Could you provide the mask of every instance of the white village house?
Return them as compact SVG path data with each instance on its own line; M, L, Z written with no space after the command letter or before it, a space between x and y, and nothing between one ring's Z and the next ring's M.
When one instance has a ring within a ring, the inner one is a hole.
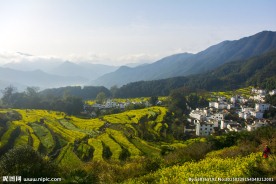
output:
M268 126L268 122L265 120L257 120L259 121L254 121L254 123L250 124L249 123L246 127L247 131L251 131L256 130L256 129L261 127Z
M206 118L209 114L208 110L206 109L202 110L197 108L196 110L192 110L189 115L190 115L190 117L200 121L202 121L206 120Z
M220 129L224 129L230 131L235 131L237 132L242 130L242 128L240 124L234 121L230 120L225 120L221 121Z
M258 111L264 112L265 110L269 110L270 104L258 103L256 103L255 106L255 110Z
M275 89L271 91L270 90L269 95L271 95L271 96L276 94L276 89Z
M209 107L213 107L217 109L227 109L228 105L226 102L209 102Z
M218 125L218 124L213 121L206 121L202 122L198 120L196 120L196 135L199 136L206 136L210 135L214 132L214 128L219 126Z

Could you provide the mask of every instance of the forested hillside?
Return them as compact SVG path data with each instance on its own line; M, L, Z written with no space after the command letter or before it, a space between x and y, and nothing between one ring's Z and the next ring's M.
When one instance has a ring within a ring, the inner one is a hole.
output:
M245 60L239 60L228 63L223 65L212 71L201 74L194 75L186 77L179 77L160 80L150 81L144 81L136 82L125 85L118 89L116 96L119 97L128 97L151 96L163 96L168 95L171 90L182 87L186 87L191 89L212 90L230 90L248 86L250 85L254 86L258 86L269 89L275 89L276 87L275 77L276 73L276 50Z
M207 49L195 54L188 54L186 53L174 55L164 58L151 64L146 65L133 68L123 67L114 72L106 74L96 80L91 82L92 85L102 85L108 87L115 85L120 86L131 82L164 79L173 77L186 76L193 74L199 74L215 69L220 66L229 62L237 60L245 60L251 57L260 55L272 50L276 48L276 33L271 31L264 31L254 35L237 40L231 41L225 41L207 48Z

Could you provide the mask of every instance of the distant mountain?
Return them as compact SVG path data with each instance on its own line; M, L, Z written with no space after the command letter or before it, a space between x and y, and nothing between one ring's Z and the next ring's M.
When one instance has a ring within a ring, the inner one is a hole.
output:
M87 80L83 78L79 77L67 77L55 75L51 75L44 72L40 70L30 71L22 71L6 68L4 68L0 67L0 79L2 86L0 86L0 90L9 85L14 85L15 87L30 86L36 86L41 88L58 87L72 85L82 85L87 82Z
M107 73L109 73L114 71L119 67L115 66L111 66L99 64L93 64L85 62L79 63L74 63L69 61L65 61L65 62L59 59L52 59L44 60L40 58L39 58L34 61L30 61L24 60L20 62L13 62L3 65L3 67L22 71L28 71L41 70L47 73L55 75L70 77L80 77L84 78L88 80L93 80Z
M250 57L259 55L268 51L276 48L276 32L268 31L264 31L259 33L252 36L246 37L239 40L231 41L225 41L218 44L210 47L203 51L196 54L188 54L186 53L169 56L158 61L144 66L140 66L132 68L126 67L120 68L116 71L111 73L106 74L91 82L92 85L103 85L107 87L114 85L120 86L132 82L146 80L152 80L170 78L170 77L185 76L193 74L197 74L211 70L231 61L250 58Z
M106 74L93 81L92 80L92 85L102 85L108 87L115 85L122 86L120 85L126 84L130 82L144 80L151 80L163 78L163 76L167 74L168 69L172 67L173 62L179 62L187 59L194 55L189 53L185 53L183 54L177 54L167 57L164 58L154 63L145 65L141 65L133 68L125 66L120 67L119 69L114 72Z
M150 63L127 63L129 64L124 64L124 66L131 67L131 68L141 66L147 65Z
M57 59L51 58L53 59L48 59L36 58L35 60L31 61L27 59L25 59L19 62L11 62L1 66L1 67L5 68L16 69L14 70L24 71L28 71L41 70L45 72L47 72L58 66L64 62L65 61L59 60L61 59Z
M150 81L143 81L130 83L121 87L116 93L116 97L122 97L126 98L133 97L158 96L165 96L169 94L171 90L182 87L187 87L196 90L200 89L205 90L231 90L251 85L253 86L257 86L268 89L276 89L276 49L267 53L244 60L239 60L230 62L223 65L211 71L206 72L202 74L193 75L185 77L177 77L165 79Z
M84 78L85 78L88 80L92 80L97 78L98 77L107 73L115 71L118 67L114 66L103 65L99 64L83 63L75 63L67 61L62 63L48 72L52 74L64 76L78 76Z

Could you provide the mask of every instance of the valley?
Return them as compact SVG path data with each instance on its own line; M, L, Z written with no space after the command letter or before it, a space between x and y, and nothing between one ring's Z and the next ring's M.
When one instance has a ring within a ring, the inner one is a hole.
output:
M276 1L268 0L197 1L190 0L162 1L141 0L137 1L91 0L80 1L72 0L24 0L0 1L0 183L42 183L125 184L145 184L240 183L244 184L275 183L276 179L276 13Z
M276 167L273 154L267 161L263 160L261 153L262 147L267 143L274 151L275 147L275 126L259 128L251 132L244 131L238 132L233 131L225 134L205 136L199 136L185 137L185 129L183 125L188 125L187 116L172 114L172 110L169 104L172 96L161 98L163 106L151 106L130 110L126 109L121 112L115 113L100 114L96 117L69 115L63 112L49 110L29 109L0 109L0 153L2 158L0 165L3 164L3 156L15 149L20 149L24 145L28 145L45 159L49 160L59 168L59 172L53 175L61 177L64 182L87 182L92 180L101 183L142 183L146 182L165 183L172 181L178 183L184 183L200 180L204 177L207 183L228 178L241 178L244 182L247 178L258 177L274 181ZM228 99L234 94L243 95L249 97L252 87L236 90L238 91L214 92L202 95L211 101L218 96L223 96ZM150 98L136 98L134 99L113 99L118 103L139 103L143 100L150 100ZM93 106L97 102L89 100L86 104ZM187 103L192 104L189 100L192 96L187 96ZM267 174L259 175L261 171ZM181 134L180 138L177 134Z
M75 63L68 61L49 61L48 65L39 59L33 64L26 61L5 64L0 67L0 87L2 95L0 102L0 176L40 177L58 177L65 183L176 183L202 182L206 183L219 182L231 182L272 181L276 180L275 154L265 159L262 154L264 146L268 145L274 154L276 148L275 95L276 84L275 80L276 62L276 32L264 31L238 40L221 42L195 54L181 53L166 57L153 63L130 67L126 66L114 66L86 63L88 62ZM25 53L24 57L34 57Z

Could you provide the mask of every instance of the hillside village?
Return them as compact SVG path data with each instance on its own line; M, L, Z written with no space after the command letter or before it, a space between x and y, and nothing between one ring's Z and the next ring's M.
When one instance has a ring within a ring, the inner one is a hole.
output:
M264 118L264 113L270 108L276 108L265 102L265 95L271 95L271 96L276 94L276 90L268 91L262 89L258 89L252 88L251 92L251 96L248 98L239 95L233 96L229 99L225 97L221 96L217 97L217 101L213 101L209 102L209 107L202 108L198 108L190 112L188 120L189 123L185 126L184 131L185 134L192 135L200 136L217 135L233 131L238 132L243 130L252 131L260 127L267 126L271 126L276 123Z
M113 99L108 99L104 104L96 103L92 105L85 104L84 106L84 110L88 110L99 109L109 109L113 108L124 109L130 105L131 104L135 104L138 102L133 102L129 100L128 100L125 102L119 102L119 103L115 101L111 100ZM150 106L149 102L147 101L142 101L137 103L142 104L146 106L146 107Z
M251 88L250 96L235 95L230 97L220 96L216 96L216 100L209 101L209 106L204 108L197 108L193 110L189 113L188 121L184 127L184 134L192 137L195 136L222 135L221 134L233 131L238 132L243 130L252 131L260 127L267 126L271 126L276 123L268 119L264 118L265 111L269 110L269 108L276 108L265 102L266 95L271 95L271 96L276 94L276 89L269 91L262 89ZM139 105L143 107L148 107L152 105L148 100L137 101L133 101L130 99L128 99L123 102L119 102L113 99L107 99L104 104L95 103L91 105L87 104L84 105L84 113L88 114L92 117L98 117L99 111L103 112L107 111L111 109L118 109L124 111L131 105ZM162 105L162 101L158 100L155 105Z
M116 109L122 112L123 111L124 111L129 107L132 105L135 106L139 106L140 108L149 107L153 105L147 100L142 100L136 101L138 100L127 99L123 101L125 102L119 102L113 99L107 99L103 104L99 103L89 104L84 104L83 109L83 113L92 117L97 117L100 113L101 112L105 112L109 110ZM156 105L161 105L162 103L162 101L161 100L157 100L155 104Z

